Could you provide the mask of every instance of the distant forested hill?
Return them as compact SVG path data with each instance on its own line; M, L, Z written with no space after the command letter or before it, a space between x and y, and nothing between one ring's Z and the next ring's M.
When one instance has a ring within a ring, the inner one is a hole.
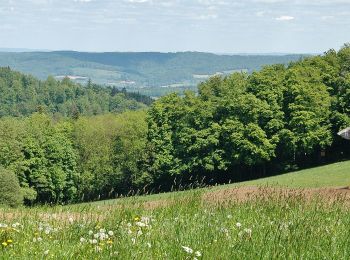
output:
M7 116L24 116L29 115L35 112L44 112L61 116L67 116L76 117L80 115L96 115L109 112L121 112L127 110L133 110L145 107L153 101L149 97L141 95L137 93L131 93L112 87L103 87L93 84L89 81L87 85L83 86L66 78L61 81L56 80L52 77L49 77L44 81L39 80L32 76L27 75L14 71L7 67L0 68L0 117Z
M23 53L0 52L0 66L9 66L14 69L26 73L31 74L41 79L45 79L50 75L55 77L70 76L74 80L85 83L90 78L93 82L120 87L125 87L128 89L136 89L140 88L145 93L157 96L180 89L195 87L198 83L203 81L215 74L228 74L237 71L242 71L251 72L259 69L264 65L280 63L284 64L301 59L302 55L219 55L207 53L193 52L171 53L154 53L150 52L138 53L119 52L103 53L93 53L66 51L57 51L55 52L21 52ZM152 88L151 93L148 88Z

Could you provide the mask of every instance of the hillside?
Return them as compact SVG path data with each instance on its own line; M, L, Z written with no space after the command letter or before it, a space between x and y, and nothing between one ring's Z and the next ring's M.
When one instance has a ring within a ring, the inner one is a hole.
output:
M267 188L294 188L298 189L321 188L338 188L350 186L350 161L345 161L326 165L278 175L275 176L248 181L210 187L207 187L199 189L200 193L207 194L211 194L211 192L228 192L232 190L237 190L248 187ZM175 192L170 192L158 194L154 194L145 196L138 196L130 198L107 200L90 203L83 203L77 205L100 205L102 204L107 205L116 203L120 204L126 202L126 203L130 200L142 202L149 202L183 197L193 193L193 190L185 190L187 191Z
M330 187L339 187L350 186L350 161L346 161L318 167L308 169L289 173L271 177L258 179L252 181L242 182L237 185L241 186L267 186L278 187L301 188L307 188Z
M250 72L258 70L264 65L274 64L278 63L287 64L292 61L299 60L303 55L219 55L207 53L194 52L172 53L124 53L120 52L102 53L93 53L66 51L56 51L54 52L19 52L15 53L7 52L0 52L0 66L9 66L16 70L33 75L41 79L45 79L50 75L60 78L67 75L79 82L86 83L89 78L96 83L128 88L133 90L137 89L144 93L154 96L159 96L174 91L180 91L184 89L194 89L197 84L215 74L227 74L237 71L245 71Z
M63 116L94 115L112 112L121 112L127 110L134 110L145 107L153 101L149 97L141 95L137 93L131 93L115 88L108 88L90 83L85 87L66 78L61 81L55 80L52 76L43 82L32 76L23 74L12 70L6 67L0 69L0 117L7 116L26 116L36 112L45 112L52 114Z
M219 254L219 259L349 259L350 190L326 189L291 190L283 189L262 189L258 190L250 188L231 189L226 185L227 190L207 193L203 190L195 190L179 193L172 193L156 197L152 196L114 200L115 204L86 204L63 206L46 206L16 209L0 208L1 221L0 226L3 259L35 259L39 258L60 259L88 259L92 258L101 259L217 259ZM326 171L338 168L331 164ZM349 171L349 162L346 167Z

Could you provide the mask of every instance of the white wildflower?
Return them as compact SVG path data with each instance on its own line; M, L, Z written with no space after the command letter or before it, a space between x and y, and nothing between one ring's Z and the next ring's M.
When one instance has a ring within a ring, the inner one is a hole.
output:
M232 219L232 215L228 215L227 217L228 219Z
M241 223L237 222L236 225L236 227L240 228L242 225Z
M114 234L114 232L112 231L108 231L108 235L111 236L115 235Z
M147 226L149 224L151 220L150 217L141 217L141 222L145 223Z
M196 254L194 255L198 257L202 256L201 252L199 251L197 251L193 254Z
M88 234L91 235L93 235L95 233L91 230L89 230Z
M182 246L182 247L187 253L192 254L193 253L193 249L191 249L191 248L186 246Z
M37 239L38 242L41 242L42 240L41 236L40 238L39 236Z
M48 255L49 254L49 250L45 250L47 251L44 251L44 255Z
M247 228L243 230L249 235L250 237L252 233L252 230Z
M140 227L145 227L148 225L142 222L136 222L135 224Z
M82 237L81 236L80 241L81 243L85 243L86 241L86 239Z

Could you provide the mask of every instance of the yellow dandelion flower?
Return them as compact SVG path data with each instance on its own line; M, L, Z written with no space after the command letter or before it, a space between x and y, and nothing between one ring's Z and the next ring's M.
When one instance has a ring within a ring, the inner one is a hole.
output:
M7 243L11 244L9 243L13 243L13 240L9 239L8 238Z
M107 243L108 244L110 245L114 243L113 242L112 240L108 240Z
M2 244L5 248L8 244L7 242L3 242Z
M134 221L140 221L140 217L136 216L134 219Z

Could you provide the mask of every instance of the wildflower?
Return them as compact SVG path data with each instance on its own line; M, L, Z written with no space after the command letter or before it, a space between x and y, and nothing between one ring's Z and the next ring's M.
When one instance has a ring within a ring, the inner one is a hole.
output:
M240 228L242 225L241 223L237 222L236 225L236 227Z
M91 239L89 240L90 244L97 244L98 241L95 239Z
M2 245L3 246L5 247L9 244L7 242L3 242Z
M108 240L107 243L108 244L110 245L114 243L113 242L112 240Z
M150 249L152 247L151 243L148 242L147 245Z
M8 226L9 225L0 223L0 228L7 228Z
M232 215L228 215L227 217L228 219L232 219Z
M193 253L193 249L190 248L186 246L182 246L182 247L187 253L192 254Z
M144 224L149 224L151 220L150 217L141 217L141 222L146 223Z
M46 229L45 230L45 234L48 234L46 235L50 234L51 230L48 228Z
M13 224L12 225L13 228L17 228L20 224L17 222Z
M48 255L49 254L49 250L45 250L47 251L44 251L44 255Z
M69 219L68 219L71 224L72 224L74 220L73 219L71 216Z
M86 242L86 239L82 237L80 239L81 244L82 243Z
M40 238L39 236L37 239L38 242L41 242L42 240L41 236Z
M88 234L91 235L93 235L94 232L91 230L89 230Z
M135 224L140 227L146 227L147 225L145 223L141 222L136 222Z
M99 233L100 232L101 233L105 233L107 231L104 229L100 229Z
M115 235L114 234L114 232L112 231L108 231L108 235L111 236Z
M199 251L197 251L193 254L196 254L194 255L198 257L202 256L201 252Z
M8 245L9 244L13 243L13 240L9 239L7 241Z
M134 219L135 223L136 222L140 221L140 217L136 216Z
M251 236L252 230L247 228L243 230L249 235L250 236Z

